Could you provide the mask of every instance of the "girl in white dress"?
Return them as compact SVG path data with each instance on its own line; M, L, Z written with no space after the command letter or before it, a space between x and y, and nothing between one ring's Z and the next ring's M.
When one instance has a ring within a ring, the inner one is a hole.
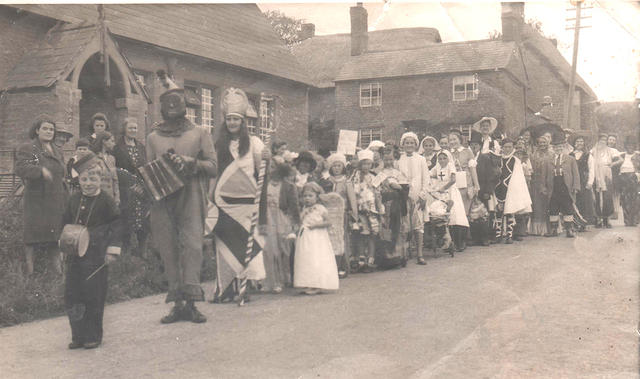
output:
M304 185L302 195L304 206L301 216L302 224L297 236L294 265L294 287L303 289L302 293L310 295L318 294L323 290L337 290L339 286L338 272L333 250L329 236L328 229L331 225L328 219L328 210L320 203L319 196L324 191L317 183L311 182Z
M463 201L459 191L455 184L456 179L455 174L456 170L451 153L446 150L442 150L438 155L438 162L435 167L431 170L432 186L433 190L431 195L442 201L450 200L454 202L450 212L449 223L452 238L458 252L464 250L464 240L466 237L466 230L469 225Z

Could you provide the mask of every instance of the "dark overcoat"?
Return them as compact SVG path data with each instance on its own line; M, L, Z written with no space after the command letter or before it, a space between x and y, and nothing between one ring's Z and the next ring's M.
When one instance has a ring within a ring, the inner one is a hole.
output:
M24 194L24 244L45 243L53 243L58 241L62 228L62 218L68 197L68 192L65 182L65 166L62 152L52 143L52 153L46 150L37 138L18 147L16 158L16 173L23 181L25 187ZM52 173L52 180L45 180L41 173L44 166Z

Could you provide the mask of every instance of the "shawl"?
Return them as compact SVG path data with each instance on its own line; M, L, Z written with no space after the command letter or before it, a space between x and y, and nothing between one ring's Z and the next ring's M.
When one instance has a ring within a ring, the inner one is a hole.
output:
M515 161L512 175L508 185L504 211L505 214L515 214L530 213L532 210L531 206L532 202L530 196L523 168L520 159L512 155Z

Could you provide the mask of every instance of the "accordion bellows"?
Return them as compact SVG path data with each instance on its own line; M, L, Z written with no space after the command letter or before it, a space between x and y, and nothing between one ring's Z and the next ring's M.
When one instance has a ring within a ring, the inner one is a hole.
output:
M175 193L184 187L184 182L183 180L168 159L163 156L138 168L139 171L147 188L156 201L163 199L172 194Z

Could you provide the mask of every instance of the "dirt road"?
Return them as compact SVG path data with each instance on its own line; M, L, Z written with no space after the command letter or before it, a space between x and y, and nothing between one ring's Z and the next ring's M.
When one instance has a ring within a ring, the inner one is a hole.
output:
M104 344L98 349L69 351L66 346L70 339L67 319L57 318L0 330L0 377L5 378L323 378L422 378L607 377L619 378L638 377L639 266L639 229L618 227L611 230L582 233L576 240L531 238L524 243L471 249L452 258L446 256L430 259L425 267L410 263L407 269L356 275L342 281L339 293L308 297L294 294L258 295L246 306L202 304L200 308L210 321L200 326L188 323L161 325L158 320L169 310L159 295L106 307Z

